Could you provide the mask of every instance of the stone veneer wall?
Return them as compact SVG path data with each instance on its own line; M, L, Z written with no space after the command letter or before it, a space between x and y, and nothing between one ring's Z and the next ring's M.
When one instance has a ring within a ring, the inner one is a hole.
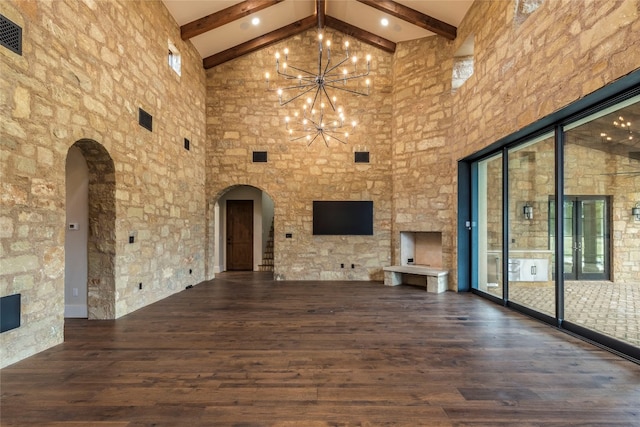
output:
M348 117L354 117L360 122L346 145L334 141L328 148L318 139L309 147L304 141L292 142L288 140L284 124L284 116L293 114L291 108L278 106L277 93L267 91L263 75L267 71L275 75L275 53L289 47L289 63L313 71L317 66L317 30L313 29L272 46L221 65L207 71L207 170L216 171L207 176L207 199L212 202L234 185L251 185L264 191L274 200L274 250L275 278L282 280L383 279L382 267L390 263L391 183L391 55L352 40L350 51L362 58L367 52L372 54L372 91L369 97L357 97L336 92L344 106ZM313 200L374 200L374 236L312 236L312 204ZM324 33L325 39L331 39L333 60L343 54L342 45L346 36L327 28ZM354 164L354 152L358 150L370 151L370 164ZM252 151L268 151L268 163L252 163ZM272 76L272 87L277 87L277 79ZM292 233L292 239L285 238L286 233Z
M448 137L452 123L451 110L451 86L453 62L453 43L441 37L429 38L398 44L394 59L393 114L392 124L393 134L393 192L394 214L392 223L393 263L400 264L400 233L405 231L414 232L442 232L442 261L444 269L450 270L449 287L453 287L454 256L453 252L455 235L454 209L456 198L453 178L456 172L452 165L456 162L452 155L452 142Z
M394 210L392 224L393 262L399 262L399 231L443 231L444 267L452 271L450 287L457 288L456 225L457 161L577 100L639 67L640 51L634 47L640 43L640 4L637 0L584 2L579 8L574 1L546 0L521 23L514 22L515 4L513 0L498 1L475 1L459 26L457 39L453 43L431 38L399 44L394 60L393 179ZM450 86L454 51L470 34L474 34L474 74L452 95Z
M205 125L205 75L200 57L191 44L181 42L179 28L161 1L9 1L0 2L0 12L23 28L23 52L22 57L0 46L0 102L1 108L0 145L0 296L22 293L22 326L0 335L0 363L5 366L63 341L64 290L65 164L68 148L79 141L86 154L98 146L112 158L115 174L106 175L106 186L96 182L94 200L110 200L98 188L109 187L115 191L114 248L103 248L104 253L113 253L112 259L103 264L102 274L112 274L114 283L106 292L113 307L92 307L109 318L121 316L204 280L205 217L204 177ZM178 76L167 64L168 39L176 45L182 56L182 76ZM138 107L153 115L153 133L138 125ZM183 138L191 139L191 151L183 149ZM134 244L127 243L130 234L137 236Z

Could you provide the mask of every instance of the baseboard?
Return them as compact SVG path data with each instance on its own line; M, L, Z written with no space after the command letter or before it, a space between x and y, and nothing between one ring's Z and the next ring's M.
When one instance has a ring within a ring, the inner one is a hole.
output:
M65 305L65 311L64 318L88 318L88 312L87 305Z

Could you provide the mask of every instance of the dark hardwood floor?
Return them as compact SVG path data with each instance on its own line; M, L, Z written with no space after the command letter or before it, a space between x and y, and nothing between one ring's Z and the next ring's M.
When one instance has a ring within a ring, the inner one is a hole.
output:
M471 294L428 294L424 289L404 286L390 288L374 282L272 282L268 273L227 273L115 321L67 320L65 343L0 371L1 402L0 422L2 426L332 426L640 426L640 366Z

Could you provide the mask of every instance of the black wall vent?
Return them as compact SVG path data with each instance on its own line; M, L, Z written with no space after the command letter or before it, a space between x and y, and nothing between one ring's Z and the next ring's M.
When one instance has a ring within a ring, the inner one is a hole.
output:
M184 147L186 150L190 150L190 140L186 138L184 138Z
M22 55L22 28L8 19L3 15L0 14L0 44L11 50L19 55Z
M21 294L13 294L15 295L5 296L0 298L0 332L3 332L17 328L20 326L21 298Z
M139 108L139 124L143 127L150 131L152 131L152 116L141 108Z
M254 151L253 154L253 162L267 162L267 152L265 151Z
M355 163L369 163L369 152L365 151L361 152L355 152L355 158L354 156Z

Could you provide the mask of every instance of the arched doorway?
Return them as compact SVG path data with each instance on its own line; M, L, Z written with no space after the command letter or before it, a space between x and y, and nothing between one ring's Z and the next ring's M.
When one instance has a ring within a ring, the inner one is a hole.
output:
M66 194L67 214L65 244L65 317L85 317L91 319L115 319L115 170L113 160L105 148L95 141L82 139L74 143L67 154L66 173Z
M213 277L214 273L230 270L261 271L273 271L273 239L274 205L273 199L265 192L256 187L245 185L238 185L226 188L218 194L217 198L209 203L208 264L208 277ZM251 211L248 218L244 221L236 216L239 209ZM238 237L233 235L233 227L238 227L242 229L240 237L243 242L238 242ZM236 256L248 256L243 260L237 260ZM250 227L250 239L246 236Z

